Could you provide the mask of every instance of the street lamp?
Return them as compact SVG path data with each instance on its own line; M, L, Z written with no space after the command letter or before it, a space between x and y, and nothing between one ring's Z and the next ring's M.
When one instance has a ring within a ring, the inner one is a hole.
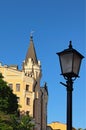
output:
M72 99L73 83L74 79L75 79L80 76L78 76L79 72L81 63L81 60L85 57L83 56L76 50L72 48L72 43L70 40L69 48L62 51L63 52L55 53L58 54L60 62L61 71L61 75L63 75L63 76L66 80L66 84L65 84L61 82L59 82L67 88L67 130L72 130Z

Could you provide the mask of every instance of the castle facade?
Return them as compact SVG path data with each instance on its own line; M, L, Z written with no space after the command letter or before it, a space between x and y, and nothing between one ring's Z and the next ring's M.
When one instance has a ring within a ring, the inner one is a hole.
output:
M7 66L9 65L2 65L0 62L0 74L1 72L4 77L5 82L6 81L8 85L13 91L13 93L17 95L18 99L18 101L20 108L19 108L21 113L27 113L31 116L32 116L34 120L36 125L35 126L34 130L46 130L47 126L47 108L48 96L48 92L46 84L46 82L43 87L40 86L40 82L42 75L41 65L39 59L38 61L37 57L33 41L33 37L31 35L30 39L30 42L28 50L26 54L26 56L22 66L22 68L23 69L19 70L17 65L13 65Z

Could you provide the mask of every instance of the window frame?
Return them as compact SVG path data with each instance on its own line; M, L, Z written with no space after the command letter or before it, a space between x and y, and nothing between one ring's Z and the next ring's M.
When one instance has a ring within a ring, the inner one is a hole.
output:
M26 99L26 105L30 105L30 98L28 96Z
M13 89L13 83L9 83L8 86L11 88L9 89Z
M29 90L29 86L30 85L26 84L26 92L30 91Z
M20 83L16 83L16 92L20 92Z

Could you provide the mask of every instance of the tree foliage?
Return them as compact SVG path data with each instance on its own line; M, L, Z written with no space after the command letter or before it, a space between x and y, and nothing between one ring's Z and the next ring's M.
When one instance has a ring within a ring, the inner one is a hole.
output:
M11 122L10 115L0 111L0 130L13 130L13 128L11 126Z
M12 89L10 89L10 88L7 84L3 79L3 77L1 73L0 74L0 111L3 111L7 113L15 113L13 112L17 111L18 107L17 96L14 94L13 93Z
M32 122L32 117L31 117L28 115L24 115L20 116L19 117L18 112L17 109L18 111L18 106L17 97L14 93L13 95L13 92L7 84L3 79L3 77L1 73L0 74L0 130L32 130L32 129L34 125Z
M33 118L28 115L24 115L20 117L13 116L11 117L13 130L32 130L32 129L34 126Z
M77 129L80 130L86 130L86 127L85 129L79 128Z
M31 116L27 115L23 115L18 117L16 114L7 114L3 112L0 111L0 130L32 130L32 129L34 126L33 118Z

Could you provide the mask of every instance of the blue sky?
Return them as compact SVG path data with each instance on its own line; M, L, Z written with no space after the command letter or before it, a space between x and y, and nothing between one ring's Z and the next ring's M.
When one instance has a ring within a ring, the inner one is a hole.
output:
M58 121L64 123L66 123L66 90L64 86L60 85L59 81L65 82L64 78L59 74L61 73L60 69L58 56L55 53L63 50L67 48L69 44L69 41L72 40L73 47L86 57L86 25L85 27L86 19L86 1L84 0L0 0L0 61L4 64L10 65L11 64L18 64L21 69L22 62L25 58L27 50L29 45L30 33L33 29L34 33L33 35L34 39L34 43L36 50L38 59L41 61L42 69L42 73L43 75L41 80L41 84L42 86L46 80L48 88L49 93L48 106L48 123L51 123L53 121ZM84 58L81 65L80 74L79 72L80 77L74 81L73 100L73 126L77 128L81 127L82 128L86 128L86 78L85 80L86 74L86 63L85 58Z

